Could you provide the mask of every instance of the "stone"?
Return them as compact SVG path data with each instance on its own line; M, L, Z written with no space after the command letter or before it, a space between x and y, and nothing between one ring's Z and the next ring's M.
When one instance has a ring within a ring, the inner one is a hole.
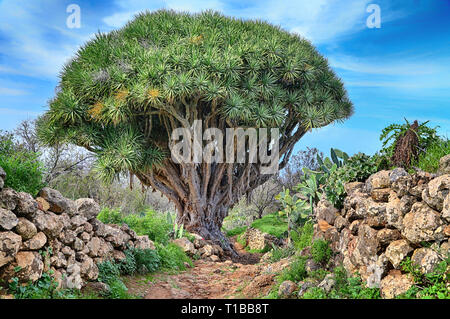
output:
M0 230L10 230L14 228L18 224L19 220L15 214L12 211L1 208L0 209Z
M449 154L442 157L439 162L439 173L442 174L450 174L450 154Z
M313 272L323 267L318 263L316 262L312 259L308 259L305 264L305 268L307 272Z
M301 298L308 290L309 289L315 287L314 283L313 283L309 281L301 281L298 283L298 287L299 287L297 295L298 295L298 298Z
M213 262L219 262L221 261L219 256L215 255L211 255L210 257L209 255L209 259Z
M90 241L91 237L91 235L90 234L86 232L82 232L80 236L80 239L83 240L84 243L88 243Z
M401 230L403 227L403 214L401 208L401 200L397 197L393 197L395 198L390 198L389 202L386 205L386 213L385 213L387 225Z
M419 200L422 200L422 195L424 191L427 187L427 184L419 184L419 185L412 187L409 191L410 194Z
M99 213L101 209L98 203L96 203L93 199L89 198L80 198L75 201L77 209L79 214L83 216L88 220L91 220L96 218Z
M38 204L33 198L30 194L23 192L19 192L18 194L17 192L18 198L17 204L15 208L15 213L20 216L27 217L33 217L34 215L38 210Z
M64 230L58 237L61 242L66 245L70 245L74 242L76 237L76 233L74 231L70 230Z
M443 202L442 217L445 220L449 223L450 223L450 193L449 195L448 193Z
M214 254L214 249L212 245L207 244L198 250L198 253L204 258L209 257Z
M297 284L289 280L286 280L281 283L278 290L278 295L283 298L289 298L293 296L295 292L298 288Z
M394 241L401 239L401 235L400 231L396 229L391 229L386 228L379 230L377 233L377 238L380 244L384 246Z
M80 270L81 276L89 281L96 280L98 277L99 271L97 266L93 260L89 257L86 256L80 266Z
M399 295L404 293L413 286L414 282L413 278L408 274L403 274L398 271L391 272L385 277L381 280L380 287L382 297L388 299L392 299Z
M410 176L404 168L394 168L389 174L389 178L391 183L395 183L397 181L402 177L405 177Z
M135 248L142 249L156 249L155 244L145 235L141 236L137 236L137 237L134 243L135 244Z
M376 262L369 265L366 270L366 274L367 278L366 280L366 284L368 288L379 288L381 283L381 280L386 273L388 269L389 260L388 259L385 254L386 253L383 253L378 257Z
M126 243L130 240L130 236L124 232L119 228L114 227L114 225L105 225L106 233L106 235L105 240L109 242L116 248L126 248Z
M44 232L48 238L56 238L60 235L62 231L64 226L58 215L54 214L55 213L49 212L37 211L35 215L32 220L32 221L36 226L38 230Z
M73 230L74 229L84 225L87 221L87 218L82 215L76 215L71 218L70 219L70 224Z
M390 188L384 188L380 189L373 189L371 193L371 197L374 201L379 202L388 202L389 197L391 190Z
M325 292L329 293L334 286L335 286L336 282L334 278L333 274L327 274L323 280L319 283L317 287L320 288L322 288Z
M335 220L338 215L338 210L327 200L322 198L317 204L317 206L315 210L317 220L325 220L328 224L333 225Z
M66 276L63 280L62 286L63 288L74 289L78 289L78 290L82 288L83 282L81 276L81 268L78 264L75 263L71 264L67 267L67 272L68 276Z
M15 258L15 262L9 265L5 272L6 277L13 278L11 277L16 277L20 280L18 282L27 283L30 281L34 282L42 276L44 265L41 255L37 252L31 251L21 251L16 254Z
M114 248L111 244L111 243L106 242L103 238L97 237L93 237L90 242L87 243L86 246L89 250L88 255L93 258L96 257L105 257L112 253L114 249Z
M0 267L1 267L13 261L16 255L19 251L20 247L22 243L22 237L10 231L0 232Z
M49 205L49 210L53 212L58 214L62 213L66 213L70 216L74 216L77 212L75 203L71 200L63 197L59 191L46 187L40 191L38 195L47 201Z
M367 180L365 184L365 188L368 193L372 193L372 190L376 189L389 188L391 185L390 175L390 171L384 170L383 170L371 175Z
M432 209L427 205L422 202L418 202L413 205L410 213L406 214L403 219L403 224L402 235L412 243L414 244L418 244L423 241L431 241L435 239L435 230L441 225L440 214Z
M366 266L370 264L376 260L377 253L379 244L377 238L377 231L367 225L363 224L359 226L358 235L355 247L351 255L352 263L359 266Z
M47 212L50 208L50 205L45 199L41 197L37 197L36 200L36 201L38 204L38 209L45 212L46 210Z
M441 212L443 208L443 204L445 197L450 193L450 174L446 174L441 176L440 176L433 179L428 183L428 187L423 190L422 196L423 200L431 207Z
M364 183L360 182L349 182L344 185L344 188L347 195L348 196L352 195L354 192L358 191L362 191L364 187Z
M110 287L106 283L100 282L87 282L85 286L82 289L82 291L89 294L89 293L93 293L101 296L106 295L110 292Z
M439 251L442 256L446 256L450 254L450 240L447 240L442 243L439 249Z
M332 227L327 221L320 219L319 218L317 225L318 223L318 226L320 230L320 231L325 232Z
M26 250L39 250L47 243L47 239L46 235L42 232L40 232L38 233L30 239L23 243L23 249Z
M399 268L401 263L406 256L413 250L412 248L406 240L402 239L401 240L397 240L390 243L385 252L386 256L389 260L393 266L393 267L397 269Z
M416 265L420 267L421 271L424 273L429 273L433 271L435 267L441 260L439 257L439 254L432 249L428 248L420 248L415 250L411 258L412 262Z
M348 227L349 224L347 219L339 215L340 216L337 216L335 220L334 225L336 227L337 231L341 231L343 228Z
M24 241L33 238L37 233L37 229L35 225L30 221L26 218L20 217L14 231L21 236Z
M413 184L413 179L409 174L404 176L399 176L395 178L391 185L392 190L396 193L398 197L402 197L406 195L410 192L414 185Z
M78 238L75 238L73 245L73 249L76 251L81 251L83 250L85 245L82 239L81 239L77 237Z
M272 247L272 244L277 244L278 242L276 237L269 234L263 232L257 229L249 227L243 235L241 235L241 238L246 239L247 245L248 248L254 250L262 250L266 248L267 247Z
M13 211L16 207L19 200L19 196L17 192L14 190L10 188L5 188L0 191L0 207L4 208L5 209Z
M355 220L350 224L349 229L351 233L351 234L356 235L357 235L359 227L360 224L362 223L361 220Z
M0 167L0 188L1 190L4 186L4 181L6 178L6 173L2 167Z
M117 250L113 250L112 253L112 258L117 262L118 262L122 261L126 259L126 256L124 252L122 251Z
M57 252L55 255L55 253L51 256L50 261L51 266L53 266L57 268L65 268L67 265L67 260L65 256L62 252Z

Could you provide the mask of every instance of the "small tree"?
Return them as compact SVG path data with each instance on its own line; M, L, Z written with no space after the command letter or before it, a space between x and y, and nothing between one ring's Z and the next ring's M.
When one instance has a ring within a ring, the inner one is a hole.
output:
M232 249L220 229L228 210L240 197L268 180L271 175L261 173L262 163L226 163L220 162L178 163L170 158L173 129L182 128L192 131L194 120L202 120L204 129L214 127L222 130L239 127L250 128L279 128L279 167L283 168L287 163L296 142L309 131L349 117L352 113L352 107L342 83L329 67L327 62L307 40L261 21L246 21L226 17L216 12L205 12L194 15L164 10L140 14L122 29L105 34L97 34L96 38L84 45L62 71L58 94L50 103L50 107L40 125L39 139L48 144L65 141L84 147L97 155L96 171L105 181L125 172L134 175L144 184L159 190L173 202L178 211L177 223L185 225L185 229L222 244L225 249ZM250 153L247 145L244 154Z

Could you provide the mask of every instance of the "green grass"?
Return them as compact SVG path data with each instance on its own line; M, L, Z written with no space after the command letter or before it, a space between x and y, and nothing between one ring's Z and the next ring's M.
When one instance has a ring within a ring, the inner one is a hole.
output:
M427 151L420 154L418 160L413 163L412 167L417 167L427 172L435 173L439 168L439 162L440 158L450 153L450 140L446 139L433 144L427 149Z
M247 230L248 227L246 226L240 226L242 227L237 227L233 229L229 230L226 231L226 235L229 237L231 237L242 234L243 233Z
M281 238L287 231L288 227L286 218L281 217L276 213L271 213L273 214L268 214L264 216L260 219L254 221L251 226L252 227L261 231L267 233L276 237Z

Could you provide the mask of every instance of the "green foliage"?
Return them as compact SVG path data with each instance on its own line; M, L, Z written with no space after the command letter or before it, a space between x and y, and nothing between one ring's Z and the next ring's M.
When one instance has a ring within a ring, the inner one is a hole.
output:
M420 169L424 171L429 172L436 173L439 168L439 160L444 156L450 154L450 140L446 139L439 139L439 140L429 145L426 152L420 153L417 160L413 161L412 166Z
M295 251L295 247L291 246L285 247L286 248L280 247L276 247L276 246L272 244L272 246L271 255L269 260L273 263L278 261L284 258L294 255Z
M302 280L307 277L306 264L307 258L302 256L297 256L294 261L290 264L288 268L283 271L279 277L279 282L282 282L288 280L295 282L297 282Z
M169 118L179 120L186 110L198 108L200 103L215 106L220 120L227 120L235 126L278 127L283 128L300 124L306 130L321 127L348 118L354 110L341 81L335 74L326 61L307 40L264 22L231 18L210 11L197 14L177 13L173 11L160 10L140 14L121 29L106 33L100 33L82 47L62 71L59 91L39 124L38 137L47 144L65 141L94 150L98 157L96 166L100 177L110 180L120 172L132 171L146 173L162 161L168 154L164 121Z
M314 223L311 221L307 221L303 226L299 226L295 231L293 231L291 236L293 244L297 250L301 251L303 249L311 245L314 231Z
M105 207L100 212L97 217L97 219L106 224L122 224L123 220L123 218L122 214L120 210L116 208L113 209Z
M448 270L450 266L450 256L447 256L447 258L439 263L432 272L426 274L422 273L419 266L413 263L410 257L404 259L401 264L403 270L414 278L414 285L405 293L397 297L400 299L410 299L414 298L427 299L450 299L450 292L448 289L448 283L450 280L450 273Z
M152 210L148 210L140 215L135 214L131 214L124 217L122 221L125 223L139 235L147 235L152 241L164 244L168 243L170 239L170 234L172 230L173 225L169 223L167 219L164 215Z
M317 287L313 287L311 288L310 288L303 294L302 299L327 299L327 295L323 288Z
M0 165L6 173L5 186L19 191L27 192L35 196L45 185L43 175L43 166L39 159L39 154L27 150L23 147L14 142L12 134L4 133L0 132Z
M377 172L378 166L377 159L369 156L363 153L357 153L346 161L344 165L339 168L335 166L330 169L325 183L324 190L328 200L337 208L341 208L346 195L344 185L349 182L358 181L364 181L371 175Z
M246 226L240 226L242 227L237 227L233 229L226 231L226 235L229 237L233 237L237 235L239 235L243 233L247 230L248 227Z
M161 268L163 269L170 270L181 271L186 269L185 262L186 262L192 266L192 262L186 255L182 249L177 245L173 243L169 243L169 244L165 246L156 243L156 249L161 261Z
M264 216L260 219L255 220L251 225L252 228L258 229L263 232L274 236L280 239L286 232L288 227L286 219L282 217L279 217L277 213L271 213L273 214L268 214Z
M407 132L411 125L405 118L405 124L392 124L384 128L381 133L380 137L380 141L382 141L382 148L381 152L391 158L397 141L402 136ZM437 128L439 127L432 128L427 125L429 121L427 121L420 124L416 132L415 132L419 140L418 153L426 152L430 146L438 142L439 138L437 134Z
M311 247L311 254L314 261L321 264L326 265L329 261L332 255L332 251L327 241L320 239L316 239L313 243Z
M142 274L150 273L156 271L160 267L161 263L161 257L157 251L149 249L138 249L134 248L132 251L135 259L136 271L137 273Z
M34 283L30 281L27 285L20 284L17 277L13 277L9 285L9 292L13 294L16 299L75 299L94 298L97 296L91 295L83 295L79 290L73 289L58 289L58 282L54 279L52 271L44 272L41 277L36 281Z

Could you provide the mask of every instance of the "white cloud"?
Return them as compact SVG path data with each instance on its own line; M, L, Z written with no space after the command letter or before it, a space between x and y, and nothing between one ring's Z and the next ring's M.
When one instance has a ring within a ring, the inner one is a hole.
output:
M6 95L7 96L16 96L27 95L28 93L28 92L23 90L17 89L8 88L4 87L0 87L0 96Z

